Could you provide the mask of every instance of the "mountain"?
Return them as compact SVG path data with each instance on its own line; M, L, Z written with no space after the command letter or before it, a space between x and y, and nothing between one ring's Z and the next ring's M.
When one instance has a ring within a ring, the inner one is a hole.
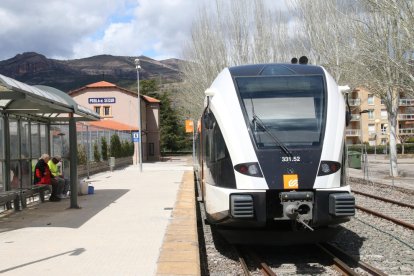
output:
M158 61L145 56L134 57L126 56L99 55L86 58L70 60L62 60L50 59L40 54L33 52L27 52L6 60L0 61L0 73L31 85L46 85L54 87L67 92L91 83L103 80L114 83L122 87L129 88L136 84L137 76L135 65L135 59L139 58L141 67L140 74L140 80L147 79L154 79L161 80L162 83L172 83L181 82L181 77L180 66L184 61L177 59L170 59Z

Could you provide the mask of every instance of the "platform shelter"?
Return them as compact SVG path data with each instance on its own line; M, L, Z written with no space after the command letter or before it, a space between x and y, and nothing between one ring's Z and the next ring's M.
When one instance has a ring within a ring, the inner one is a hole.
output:
M0 193L6 193L12 191L22 192L32 188L33 171L31 166L44 153L51 153L50 136L53 125L68 125L69 131L68 139L70 151L67 157L70 164L71 199L70 208L78 208L77 199L78 178L77 173L77 145L76 122L81 121L95 121L100 119L100 115L93 111L76 103L73 99L64 92L48 86L31 86L0 74Z

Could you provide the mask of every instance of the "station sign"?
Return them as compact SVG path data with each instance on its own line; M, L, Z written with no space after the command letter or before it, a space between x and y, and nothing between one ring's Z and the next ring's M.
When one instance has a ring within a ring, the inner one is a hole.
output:
M139 131L133 131L131 132L132 136L132 142L139 142Z
M192 120L185 120L185 132L188 133L192 133L194 130L194 124Z
M88 98L88 103L91 104L115 104L116 102L116 98L114 97L102 97L98 98Z

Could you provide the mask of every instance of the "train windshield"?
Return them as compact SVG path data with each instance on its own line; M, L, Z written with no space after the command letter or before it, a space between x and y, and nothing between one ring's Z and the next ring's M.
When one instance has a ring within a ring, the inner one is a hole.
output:
M258 148L295 147L307 147L318 146L321 144L323 124L325 116L324 104L325 100L325 91L324 80L322 76L294 76L270 76L248 77L238 77L235 79L239 93L243 103L243 107L247 115L248 123Z

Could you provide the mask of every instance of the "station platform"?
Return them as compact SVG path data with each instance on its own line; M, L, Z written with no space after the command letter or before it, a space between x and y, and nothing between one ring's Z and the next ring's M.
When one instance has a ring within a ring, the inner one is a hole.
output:
M198 243L196 224L192 161L191 157L173 157L164 162L144 163L142 173L135 164L119 170L95 174L88 180L94 188L94 194L78 196L78 204L82 209L69 209L71 199L65 199L59 202L34 203L22 211L0 214L0 274L5 275L173 275L179 270L183 271L182 275L199 275L199 258L182 258L186 255L198 256ZM181 262L177 262L174 250L180 250ZM181 220L179 224L174 225L172 217ZM184 237L174 233L186 233ZM181 225L186 225L184 230Z

